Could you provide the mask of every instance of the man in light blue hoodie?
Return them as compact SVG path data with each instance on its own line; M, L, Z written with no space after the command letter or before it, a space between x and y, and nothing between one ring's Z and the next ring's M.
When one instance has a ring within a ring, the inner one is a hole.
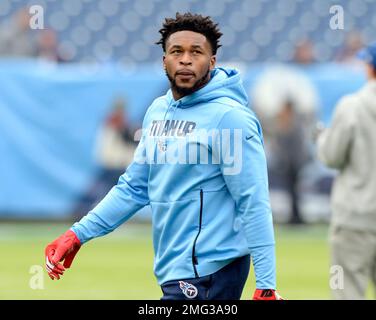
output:
M187 13L164 21L160 42L164 51L163 64L172 88L165 95L156 99L148 109L144 118L142 135L132 163L120 178L118 183L97 206L65 233L45 248L46 267L51 279L58 279L70 265L81 245L93 238L109 233L126 221L141 208L150 204L152 211L153 239L155 257L154 272L163 292L163 299L239 299L248 276L251 256L256 278L256 288L253 299L274 300L279 299L276 289L275 262L275 245L272 217L269 200L267 171L260 124L248 106L247 98L239 74L236 70L215 67L217 50L221 33L209 17Z

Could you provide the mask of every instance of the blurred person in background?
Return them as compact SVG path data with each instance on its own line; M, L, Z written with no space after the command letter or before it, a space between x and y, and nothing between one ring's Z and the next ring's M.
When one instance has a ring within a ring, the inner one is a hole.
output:
M292 224L300 224L305 222L301 210L301 193L299 189L302 179L302 171L313 160L313 146L310 136L311 129L317 121L316 109L318 108L318 96L313 86L307 77L297 69L287 65L278 65L269 68L260 76L251 93L254 109L263 125L265 146L268 164L268 171L271 193L284 193L287 199L284 211L289 212L280 212L273 210L275 214L288 215L288 222ZM281 200L277 200L271 203L277 208L282 207L275 202Z
M55 31L50 29L40 30L37 40L37 56L42 59L52 62L56 62L58 63L62 62L66 62L64 55L59 52L58 41L57 35Z
M318 155L322 162L331 168L339 170L332 191L331 198L332 216L329 236L331 256L331 266L340 266L343 271L343 287L331 288L334 299L364 299L369 280L372 280L376 293L376 43L372 43L357 55L365 61L368 82L356 93L344 97L337 103L330 128L325 129L318 137Z
M364 46L364 40L362 34L358 31L351 31L346 37L345 42L343 47L341 47L336 56L336 61L346 64L359 66L361 64L359 60L356 56L357 52Z
M114 101L113 105L103 125L100 129L98 135L95 155L99 166L99 170L95 180L90 189L86 192L84 196L79 199L78 206L74 211L75 218L81 217L91 210L109 191L117 183L119 178L132 161L137 144L134 137L135 131L130 122L125 101L123 97L117 97Z
M286 190L290 196L291 204L291 216L288 222L291 224L299 224L304 223L299 207L299 192L298 188L299 182L299 175L301 171L308 162L312 160L312 156L304 130L304 125L300 118L293 101L288 99L281 103L281 108L276 117L275 128L273 134L269 136L270 152L271 150L273 160L268 162L268 170L271 187L277 186Z
M314 51L314 46L312 42L308 39L304 38L297 42L295 46L295 49L292 62L300 65L304 65L306 66L311 64L315 62Z
M3 22L0 26L0 56L13 57L36 57L38 52L37 46L36 33L29 27L30 16L27 8L23 8L18 11L7 21Z

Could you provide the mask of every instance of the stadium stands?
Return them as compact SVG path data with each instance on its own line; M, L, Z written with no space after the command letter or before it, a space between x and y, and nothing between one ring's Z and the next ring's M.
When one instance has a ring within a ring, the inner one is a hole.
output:
M1 0L0 5L0 21L5 19L24 6L40 4L45 10L45 27L57 30L60 41L60 47L68 56L69 60L80 62L93 61L112 61L129 63L150 62L159 61L160 49L154 44L158 39L158 30L164 18L172 16L178 11L182 12L189 11L211 16L219 23L224 34L222 41L224 49L219 51L218 58L222 61L264 62L269 61L279 61L286 62L292 60L296 43L305 38L309 38L314 44L314 57L317 62L326 62L334 59L337 55L339 48L345 44L347 34L356 26L366 42L374 39L373 31L376 26L376 0L357 0L341 1L345 14L345 33L328 28L331 15L328 9L340 1L331 0L287 0L283 1L261 0L230 0L182 1L140 0L136 1L126 0L68 0L64 1L50 0Z

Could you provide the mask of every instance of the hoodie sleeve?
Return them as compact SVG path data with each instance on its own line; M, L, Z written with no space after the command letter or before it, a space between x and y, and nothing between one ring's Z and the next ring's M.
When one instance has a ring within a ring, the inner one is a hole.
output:
M112 231L130 218L140 209L149 204L148 191L148 186L149 164L134 160L127 169L124 174L120 177L117 185L113 187L98 205L78 222L73 225L71 229L77 236L82 244L93 238L105 235ZM142 138L136 150L134 159L140 159L144 149L144 138Z
M251 255L256 277L256 288L261 289L276 289L275 262L275 243L272 216L269 198L267 168L263 144L261 127L258 121L251 111L245 108L233 108L224 115L219 125L221 137L221 148L215 148L220 151L218 156L223 176L228 189L236 204L237 209L242 221Z
M344 97L338 104L335 110L332 122L331 127L324 130L319 137L317 141L318 157L323 163L332 168L337 169L341 169L346 163L348 156L348 152L353 136L355 116L352 107L353 105L350 97Z

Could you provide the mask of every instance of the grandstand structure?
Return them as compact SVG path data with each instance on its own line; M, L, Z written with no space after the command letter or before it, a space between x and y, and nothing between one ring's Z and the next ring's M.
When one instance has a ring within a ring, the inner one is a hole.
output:
M160 60L161 49L154 44L159 38L158 31L165 17L174 16L176 12L192 12L212 16L219 24L224 35L222 41L223 48L218 53L218 61L264 62L277 61L285 62L292 61L296 44L303 39L310 39L314 45L314 57L316 62L326 62L334 59L339 49L345 43L347 34L358 30L366 42L374 40L374 30L376 26L376 0L370 0L284 0L280 1L266 0L191 0L187 1L175 0L170 1L158 0L41 0L0 0L0 22L5 23L16 11L25 6L38 5L43 7L45 15L45 27L57 31L60 48L71 62L112 62L137 63L155 62ZM331 30L328 24L332 15L329 8L334 5L341 5L344 10L344 30Z

